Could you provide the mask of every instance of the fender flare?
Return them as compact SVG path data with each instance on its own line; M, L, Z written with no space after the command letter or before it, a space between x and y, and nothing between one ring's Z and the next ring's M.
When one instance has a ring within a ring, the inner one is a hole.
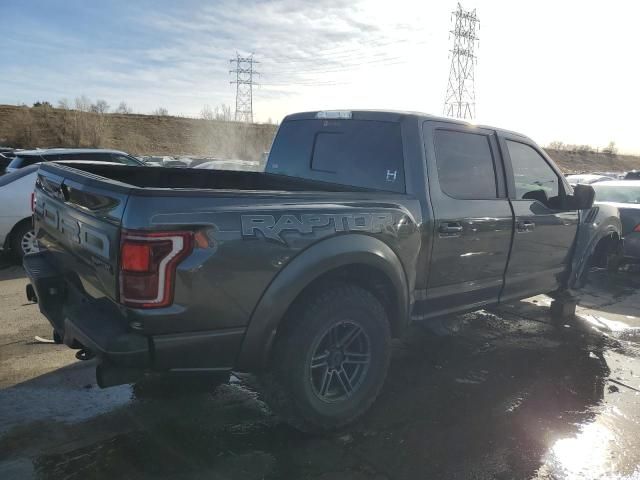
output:
M334 237L318 242L301 253L288 263L275 277L265 291L252 313L236 365L240 370L249 371L264 368L267 364L269 355L279 324L290 306L302 291L315 280L324 274L340 267L356 264L362 264L379 269L388 277L394 288L398 306L396 319L403 324L400 328L404 327L408 321L409 305L409 291L404 268L394 251L382 241L370 236L359 234L348 234Z
M584 270L587 266L589 260L601 240L614 234L618 236L620 241L622 238L622 226L619 217L611 215L599 220L594 234L583 246L578 245L573 255L572 272L568 285L570 290L580 289L583 285L583 278Z

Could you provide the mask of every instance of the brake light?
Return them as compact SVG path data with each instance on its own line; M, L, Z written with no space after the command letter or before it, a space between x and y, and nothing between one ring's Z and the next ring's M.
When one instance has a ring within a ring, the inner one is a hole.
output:
M140 308L156 308L165 307L173 303L174 284L176 268L179 263L190 254L193 248L193 233L180 231L157 232L123 231L121 240L120 259L120 302L125 305Z
M638 224L638 226L637 224L633 230L633 232L635 232L640 233L640 224Z

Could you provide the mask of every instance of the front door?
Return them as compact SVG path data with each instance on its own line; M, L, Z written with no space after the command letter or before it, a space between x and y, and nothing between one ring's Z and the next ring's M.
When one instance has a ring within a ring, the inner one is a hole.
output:
M560 172L554 168L535 145L519 137L507 137L501 140L502 149L505 155L505 166L507 173L509 196L514 209L516 229L501 301L552 291L559 287L570 266L570 256L578 225L578 211L564 209L566 183L562 181Z
M422 318L469 309L497 301L501 290L513 232L513 215L506 193L504 174L495 132L491 130L442 122L426 121L423 127L427 157L429 192L435 220L433 248L428 273L426 297L415 309Z

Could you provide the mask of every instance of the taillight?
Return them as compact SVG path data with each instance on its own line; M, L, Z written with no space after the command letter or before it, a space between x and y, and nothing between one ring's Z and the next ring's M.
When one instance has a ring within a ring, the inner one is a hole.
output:
M640 224L638 224L638 226L637 224L633 230L633 232L637 232L640 233Z
M174 282L177 265L193 250L193 233L181 231L157 232L123 231L121 239L120 258L120 302L126 305L139 308L154 308L165 307L173 303Z

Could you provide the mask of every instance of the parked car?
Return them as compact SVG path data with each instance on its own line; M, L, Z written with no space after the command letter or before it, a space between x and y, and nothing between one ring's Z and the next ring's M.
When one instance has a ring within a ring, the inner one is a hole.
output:
M9 164L11 162L11 158L4 154L5 153L0 153L0 176L4 174L6 168Z
M627 172L625 176L624 177L625 180L640 180L640 170L633 170L628 172Z
M4 250L9 250L21 257L25 254L38 251L31 219L34 196L34 189L38 165L32 165L0 177L0 247Z
M38 246L32 223L32 210L34 198L34 190L39 164L33 164L0 177L0 249L11 253L20 258L27 254L37 252ZM93 161L65 160L58 163L70 165L99 163L105 165L121 165L120 163Z
M264 164L261 165L259 161L254 161L234 159L219 159L217 160L212 160L196 165L192 168L197 169L224 170L251 171L256 171L254 172L264 171Z
M232 370L258 373L271 406L297 428L312 431L334 429L355 420L373 403L385 379L393 338L404 334L408 324L544 293L554 296L553 313L575 310L574 289L579 286L590 257L604 241L614 247L621 230L619 217L604 213L615 209L591 209L594 189L583 184L573 190L545 151L524 135L416 113L373 111L325 111L289 115L279 126L264 173L197 169L137 169L121 166L42 164L36 190L35 225L42 252L24 257L24 265L31 282L26 292L54 327L55 337L72 347L85 349L81 357L97 356L97 377L100 387L137 381L146 371L223 376Z
M60 160L84 160L91 161L112 162L127 165L140 166L145 164L136 158L122 151L102 149L63 149L55 148L53 149L31 150L25 150L18 152L6 168L7 173L17 170L36 163Z
M610 180L614 180L616 178L614 177L596 174L575 174L571 175L567 175L566 177L572 187L578 184L593 184L598 182Z
M598 183L593 186L595 193L595 199L597 204L609 204L615 206L619 211L622 224L623 245L621 261L626 262L636 262L640 261L640 180L620 180L618 181L610 181Z

